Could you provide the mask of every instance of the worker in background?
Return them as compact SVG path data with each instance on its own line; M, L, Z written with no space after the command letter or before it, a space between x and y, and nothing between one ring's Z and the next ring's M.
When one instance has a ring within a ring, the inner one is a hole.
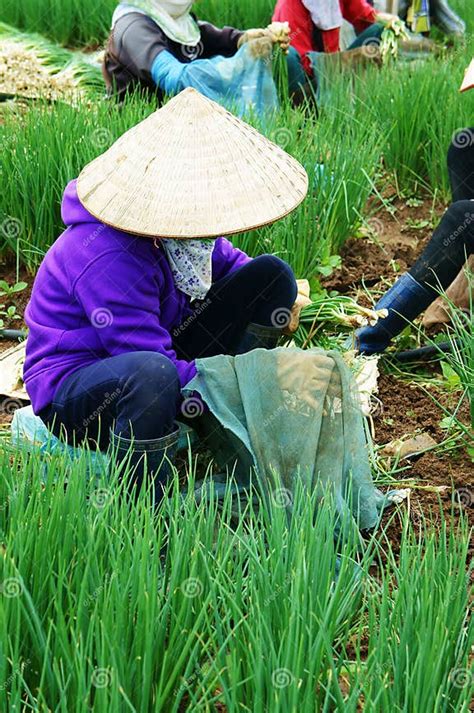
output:
M432 23L440 29L444 34L448 35L461 36L465 34L466 26L464 22L451 8L446 0L400 0L398 10L399 16L404 20L411 31L417 33L428 33Z
M375 310L388 310L388 316L373 327L362 328L356 332L356 347L359 352L369 355L383 352L394 338L412 321L436 300L441 291L445 291L458 279L467 259L474 254L474 128L465 128L455 134L448 151L447 161L453 201L441 220L430 241L410 271L402 275L376 305ZM466 71L461 91L465 92L474 89L474 59ZM472 296L468 295L468 303L472 303ZM465 287L470 293L470 284Z
M160 100L166 95L174 95L191 85L210 98L218 100L218 94L225 94L222 85L225 81L213 59L233 57L246 42L265 39L272 43L279 43L285 52L290 44L288 35L273 32L272 27L243 31L230 27L218 28L208 22L199 22L191 11L193 3L188 0L130 0L126 3L119 4L113 15L112 29L104 59L103 71L109 94L114 94L121 100L127 92L138 87L159 96Z
M351 23L359 34L355 42L339 58L344 62L354 63L370 61L377 54L373 52L364 52L363 45L381 37L384 26L398 18L394 14L376 11L366 0L278 0L273 17L274 22L288 22L290 27L290 44L295 51L290 56L290 75L303 71L309 76L317 75L323 55L335 56L340 50L340 30L344 19Z

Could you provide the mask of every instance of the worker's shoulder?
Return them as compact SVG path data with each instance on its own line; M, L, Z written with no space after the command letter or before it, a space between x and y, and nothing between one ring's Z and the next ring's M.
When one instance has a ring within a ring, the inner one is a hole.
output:
M164 32L154 19L142 13L130 13L117 20L112 32L113 41L117 47L122 46L124 42L132 41L141 43L151 37L155 39L161 37L166 37Z
M117 262L117 258L126 254L141 262L145 262L151 248L149 242L116 230L98 221L96 222L83 222L71 225L62 233L49 250L49 255L60 264L74 265L80 271L97 262L113 264Z

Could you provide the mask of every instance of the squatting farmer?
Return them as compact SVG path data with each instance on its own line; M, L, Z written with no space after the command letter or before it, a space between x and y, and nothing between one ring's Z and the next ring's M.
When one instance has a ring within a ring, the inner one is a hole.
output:
M67 228L48 251L37 274L25 319L29 329L24 379L35 412L55 434L77 444L86 440L106 451L110 444L121 457L129 456L135 469L131 486L138 490L146 479L154 485L157 501L170 474L170 462L178 441L176 420L182 406L181 390L196 374L195 358L222 354L239 355L259 347L273 349L282 333L281 315L298 314L297 285L290 266L270 254L251 259L224 237L271 223L290 213L304 199L309 184L306 173L299 163L248 125L190 88L122 136L108 151L85 167L78 179L66 186L61 213Z
M193 3L188 0L131 0L126 3L119 4L113 16L112 28L104 61L103 70L109 93L121 98L129 91L139 88L157 95L161 100L164 95L174 95L191 86L210 98L218 101L218 96L230 91L234 94L242 90L237 81L232 82L227 64L221 62L222 58L231 58L248 42L265 39L270 43L279 44L285 52L289 45L288 29L272 27L242 31L231 27L217 28L209 22L198 21L191 11Z
M355 41L343 55L344 60L352 62L371 60L371 53L365 53L360 49L364 43L379 40L385 26L398 18L393 14L376 11L367 0L277 0L273 20L280 23L289 22L291 47L295 51L289 56L290 72L292 76L304 74L317 77L319 70L324 67L323 60L333 59L340 50L340 32L344 19L351 23L359 34Z

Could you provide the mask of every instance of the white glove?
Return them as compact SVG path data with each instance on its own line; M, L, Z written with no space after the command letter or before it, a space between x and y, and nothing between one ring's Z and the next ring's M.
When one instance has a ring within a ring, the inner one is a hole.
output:
M279 44L283 52L287 55L290 45L290 27L288 22L274 22L269 25L267 29L274 44Z

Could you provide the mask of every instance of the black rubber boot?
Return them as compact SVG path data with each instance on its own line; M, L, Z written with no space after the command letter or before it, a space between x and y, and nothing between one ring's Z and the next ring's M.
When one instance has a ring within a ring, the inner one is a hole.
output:
M417 282L409 273L404 273L392 287L380 300L373 309L378 310L386 309L388 313L387 318L382 318L373 326L364 327L356 331L356 347L361 354L369 355L383 352L389 345L391 340L400 333L412 321L433 302L436 297L436 293Z
M279 327L271 327L250 323L245 330L235 351L235 355L243 354L258 348L271 349L275 348L278 344L279 339L282 335L282 329Z
M164 491L172 473L172 462L177 451L179 429L168 435L154 440L132 440L118 436L111 431L110 443L117 464L124 463L128 468L129 475L128 490L135 500L143 486L152 489L154 507L158 506L163 497Z

